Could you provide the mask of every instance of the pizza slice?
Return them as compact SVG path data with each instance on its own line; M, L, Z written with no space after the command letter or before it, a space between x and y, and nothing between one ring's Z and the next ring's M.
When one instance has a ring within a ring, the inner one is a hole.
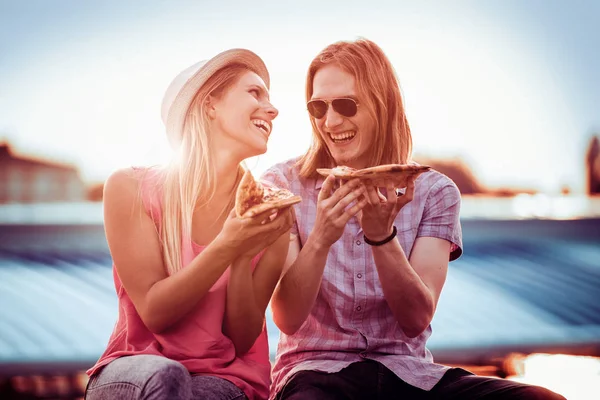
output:
M353 175L357 170L351 167L345 166L337 166L333 168L317 168L318 173L324 176L333 175L338 178L347 180L352 179Z
M302 197L295 195L288 190L274 187L264 186L255 180L249 170L246 170L237 189L235 206L236 214L239 218L249 218L266 211L284 208L300 202Z
M406 187L409 178L420 175L422 173L431 170L429 166L414 164L387 164L361 169L356 169L345 166L339 166L329 169L317 169L318 173L324 176L333 175L337 178L345 180L350 180L356 178L361 179L365 184L380 187L385 187L388 183L392 183L397 188L401 188Z

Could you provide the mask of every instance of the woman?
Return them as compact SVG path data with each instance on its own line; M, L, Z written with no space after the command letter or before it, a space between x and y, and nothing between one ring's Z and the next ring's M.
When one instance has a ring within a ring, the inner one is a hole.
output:
M292 219L290 209L280 210L275 217L269 213L246 219L237 219L234 209L236 187L244 171L239 164L245 159L265 152L273 120L278 113L269 100L269 74L262 60L249 50L232 49L186 69L174 79L164 96L162 114L169 140L177 153L168 168L128 169L115 172L105 183L104 202L106 236L114 263L113 272L119 303L119 316L107 348L95 366L88 371L90 378L86 392L87 399L255 399L268 398L270 367L264 313L278 279L286 256Z

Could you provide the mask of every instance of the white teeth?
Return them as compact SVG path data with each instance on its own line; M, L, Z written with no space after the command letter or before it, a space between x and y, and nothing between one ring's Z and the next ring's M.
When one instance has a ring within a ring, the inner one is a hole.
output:
M332 140L335 141L341 141L348 140L352 138L356 135L356 131L345 131L347 132L335 133L337 134L329 133L329 134Z
M251 122L256 126L261 129L262 129L268 134L270 134L271 128L270 123L269 125L266 121L257 119L253 119Z

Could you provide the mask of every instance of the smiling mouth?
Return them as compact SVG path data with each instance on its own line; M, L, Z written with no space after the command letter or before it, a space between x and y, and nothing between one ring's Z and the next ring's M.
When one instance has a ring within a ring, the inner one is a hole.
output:
M331 140L335 143L345 143L350 141L356 136L356 132L354 131L348 131L344 132L334 134L330 133L329 132L329 136Z
M251 121L254 126L255 126L263 132L267 137L269 136L271 131L271 126L265 121L256 119Z

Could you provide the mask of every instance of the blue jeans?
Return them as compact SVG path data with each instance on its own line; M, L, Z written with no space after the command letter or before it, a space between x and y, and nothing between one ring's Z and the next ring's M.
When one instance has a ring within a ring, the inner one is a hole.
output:
M161 399L184 400L238 400L247 399L243 391L228 380L212 376L192 376L182 364L164 357L152 355L137 355L118 358L111 362L90 378L85 395L85 400L105 400L112 399L135 400L156 400Z

